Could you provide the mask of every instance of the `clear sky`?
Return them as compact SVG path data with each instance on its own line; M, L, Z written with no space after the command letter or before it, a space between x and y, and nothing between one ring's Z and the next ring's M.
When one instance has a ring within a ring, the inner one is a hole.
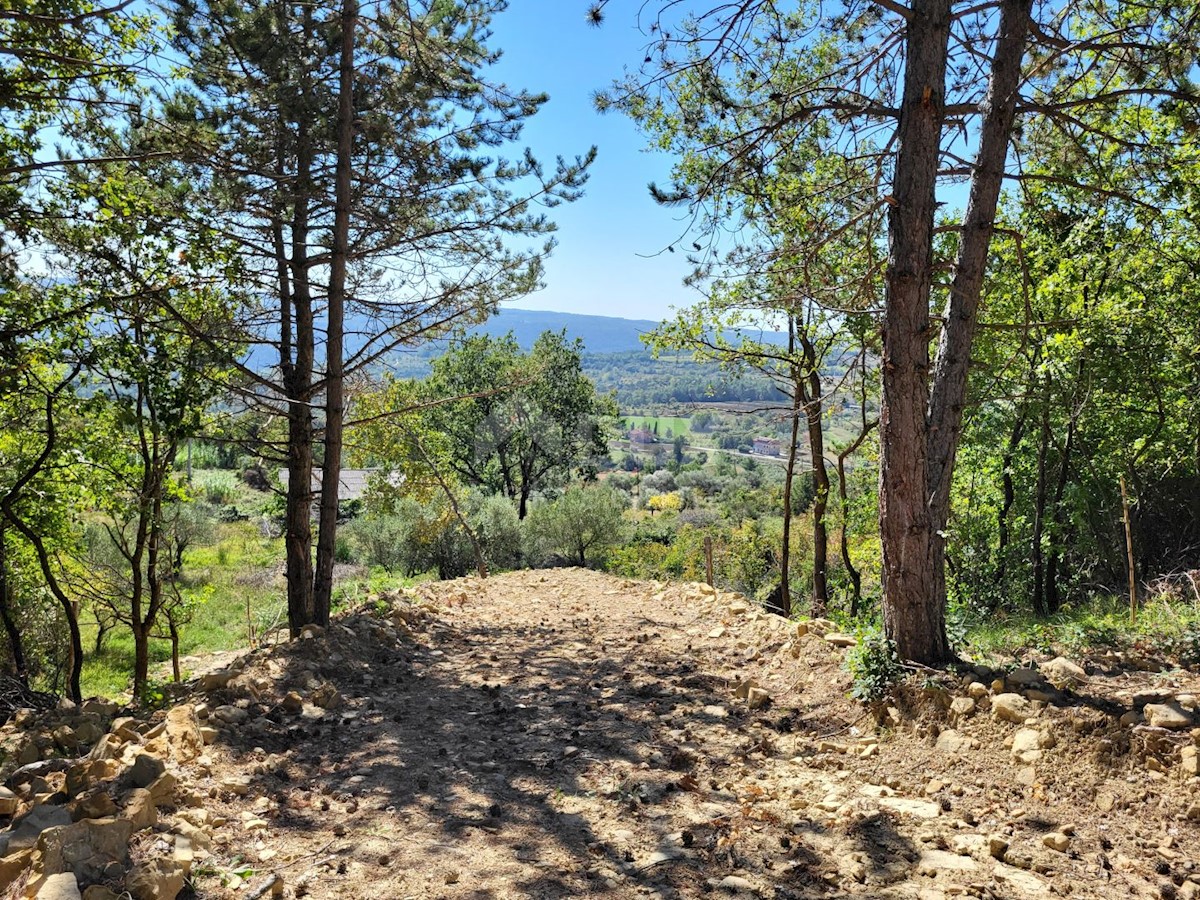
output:
M596 144L599 152L583 199L550 211L559 226L557 250L547 264L545 289L509 306L642 319L660 319L669 315L671 306L687 306L699 296L681 283L689 270L683 254L664 252L686 227L679 211L660 207L648 196L647 183L666 181L671 164L668 155L644 152L646 141L629 119L619 113L597 114L591 96L642 60L648 39L635 28L636 4L612 4L602 28L589 27L585 17L587 0L510 0L509 10L495 17L490 45L505 52L492 74L512 86L549 93L550 100L527 126L523 142L551 166L556 154L572 158Z

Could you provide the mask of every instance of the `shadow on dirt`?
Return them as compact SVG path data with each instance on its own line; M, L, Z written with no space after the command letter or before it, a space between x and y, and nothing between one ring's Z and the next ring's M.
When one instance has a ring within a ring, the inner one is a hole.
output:
M445 882L443 897L559 897L689 888L734 869L759 866L724 852L721 828L707 823L671 834L672 810L691 792L691 807L722 792L706 776L735 762L730 757L699 756L688 748L689 728L707 725L742 732L752 715L768 734L797 727L792 717L727 708L728 685L698 671L695 661L659 645L653 625L606 646L579 640L586 623L568 633L547 624L509 629L469 623L452 630L436 624L416 641L380 641L380 624L370 613L359 612L317 639L300 641L276 652L275 690L310 696L326 681L336 686L343 700L327 710L286 711L281 704L251 703L248 726L221 734L227 750L255 775L250 793L279 799L279 814L270 826L314 847L313 857L332 853L359 866L358 880L383 884L403 870L433 872ZM812 873L820 860L806 858L797 842L790 870L767 875L775 882L795 880L795 897L824 895ZM460 872L473 872L491 866L491 881L506 887L459 885ZM595 827L595 797L602 797L612 822L600 833ZM324 893L314 890L312 896L337 896L337 866Z

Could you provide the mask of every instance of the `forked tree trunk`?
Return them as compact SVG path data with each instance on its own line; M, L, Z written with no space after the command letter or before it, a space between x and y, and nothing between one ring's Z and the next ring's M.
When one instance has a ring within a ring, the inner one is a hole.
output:
M950 487L961 430L970 353L1013 121L1030 18L1030 0L1000 0L1001 14L975 164L938 350L936 370L929 393L928 325L936 181L943 115L950 4L944 0L913 2L907 33L907 56L892 207L889 222L890 250L886 280L881 429L881 484L880 505L885 627L902 657L930 665L946 664L953 656L945 634L946 579L944 538L949 525Z

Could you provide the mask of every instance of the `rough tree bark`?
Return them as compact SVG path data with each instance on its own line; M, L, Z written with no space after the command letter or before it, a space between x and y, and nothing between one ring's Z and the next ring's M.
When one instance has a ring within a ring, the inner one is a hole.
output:
M341 51L340 55L335 178L335 205L327 315L324 440L315 580L313 589L314 621L323 627L328 624L331 608L338 513L344 415L343 321L346 293L351 205L354 116L353 95L355 32L358 10L357 0L345 0L341 16Z
M885 277L885 310L883 330L880 484L879 506L885 630L904 658L939 665L949 657L942 604L937 600L931 562L931 526L928 503L927 432L926 410L929 399L929 304L932 276L932 247L950 19L950 0L914 0L908 25L904 91L897 132L897 150L892 203L889 213L889 255Z
M931 665L942 665L953 658L945 633L945 536L949 521L951 480L961 431L970 353L1013 122L1030 19L1030 0L1002 0L999 27L973 173L930 391L928 325L935 190L942 126L950 4L941 0L922 0L913 4L908 27L904 95L897 134L899 139L891 220L884 336L880 519L883 548L884 618L887 632L904 658Z
M281 354L284 387L288 402L287 467L288 475L285 523L286 571L289 627L293 637L298 637L303 625L315 622L313 585L311 516L313 459L313 421L312 408L315 335L307 248L309 228L309 195L311 191L313 163L311 137L307 124L301 122L297 130L297 190L291 224L291 258L285 264L291 279L280 278L280 308L290 309L291 341L280 346L291 351L288 355Z
M1013 125L1030 20L1031 0L1001 0L1000 22L979 135L979 145L959 241L959 250L937 350L937 362L929 405L928 458L929 566L933 581L929 604L938 608L928 624L938 632L911 648L923 651L915 656L901 648L901 654L921 662L947 662L951 656L944 632L944 611L946 607L946 532L950 516L950 489L962 428L962 410L966 405L967 378L989 250L996 223L996 214Z

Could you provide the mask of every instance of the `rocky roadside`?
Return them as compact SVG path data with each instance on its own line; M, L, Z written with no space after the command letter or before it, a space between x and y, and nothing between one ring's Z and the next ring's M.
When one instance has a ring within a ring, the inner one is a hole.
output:
M101 700L47 713L23 711L1 730L0 897L44 900L187 897L492 896L821 897L1200 897L1200 785L1194 676L1140 671L1116 661L1052 659L1032 665L912 679L894 703L867 710L848 699L844 655L855 640L826 621L790 622L707 586L628 582L579 569L462 580L379 597L298 641L249 654L196 680L189 701L141 720Z

